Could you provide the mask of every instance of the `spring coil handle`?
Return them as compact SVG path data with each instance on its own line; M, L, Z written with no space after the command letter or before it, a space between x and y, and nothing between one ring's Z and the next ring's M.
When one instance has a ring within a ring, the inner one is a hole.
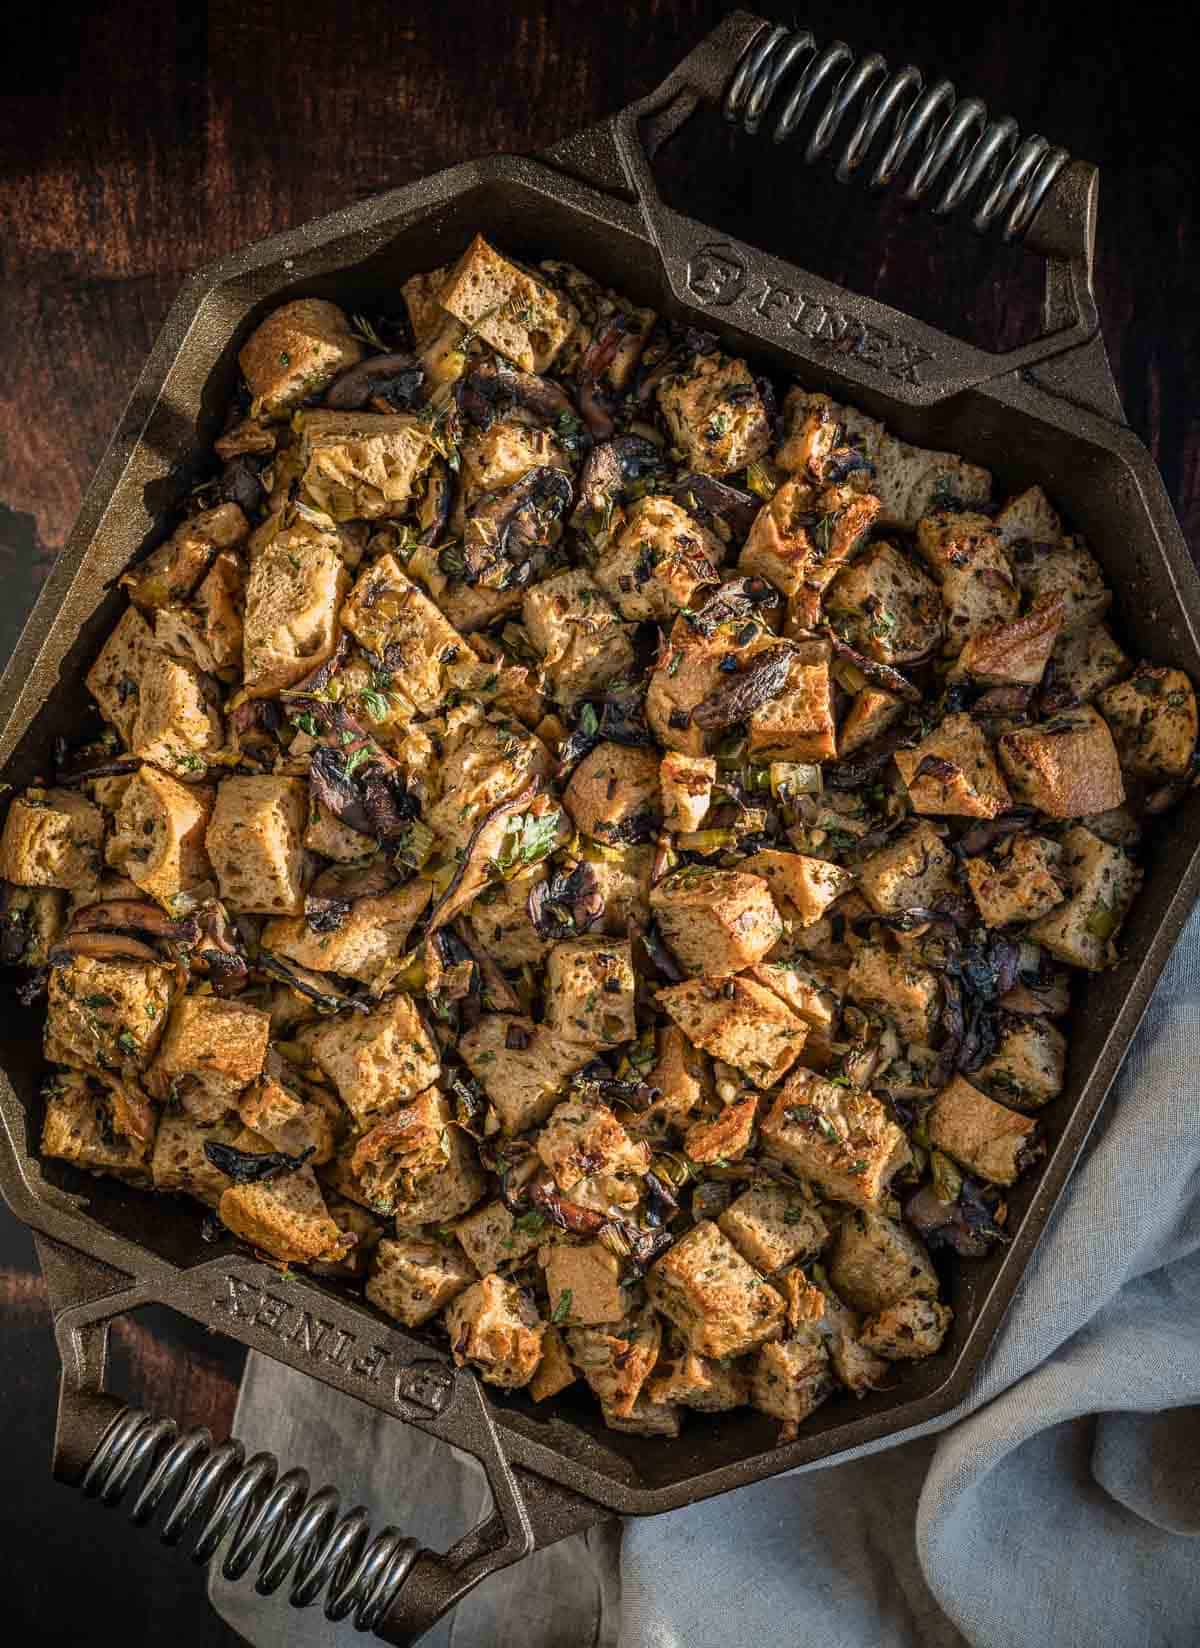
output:
M341 1515L339 1494L329 1485L310 1493L308 1473L297 1468L280 1475L276 1457L264 1451L246 1460L243 1445L234 1438L218 1446L204 1427L180 1434L175 1423L127 1406L117 1415L100 1441L84 1475L80 1491L110 1507L118 1505L141 1472L149 1472L129 1511L132 1523L144 1527L171 1496L176 1496L161 1525L160 1541L174 1547L199 1523L191 1554L196 1564L208 1563L228 1534L230 1542L220 1570L229 1581L240 1580L259 1559L255 1590L263 1596L276 1592L294 1571L289 1601L297 1608L309 1607L327 1589L324 1614L333 1623L353 1614L358 1630L373 1630L389 1611L420 1552L418 1543L388 1526L371 1538L369 1518L361 1506Z
M838 182L849 183L882 139L885 144L869 175L872 188L889 187L915 156L917 162L904 190L904 200L915 204L932 195L929 206L936 216L948 215L969 198L975 202L971 223L982 234L1006 213L1002 237L1009 242L1024 237L1052 183L1069 160L1069 154L1035 133L1022 139L1016 121L1007 115L990 120L986 105L976 98L958 99L953 84L944 78L927 87L920 69L910 64L890 73L885 59L877 53L859 59L842 40L820 49L811 31L775 25L748 43L729 82L722 105L727 119L754 135L787 85L792 87L774 123L772 137L777 144L792 138L811 111L820 110L803 152L808 165L829 153L843 124L857 112L856 124L838 154L835 171Z

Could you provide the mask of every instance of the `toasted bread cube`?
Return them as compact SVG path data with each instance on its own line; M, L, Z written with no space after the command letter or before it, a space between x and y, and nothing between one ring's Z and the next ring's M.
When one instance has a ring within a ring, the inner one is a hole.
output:
M1002 1102L1025 1109L1040 1108L1062 1092L1065 1077L1067 1041L1063 1034L1042 1016L1011 1021L1005 1026L995 1053L972 1073L973 1083Z
M379 1241L365 1290L366 1298L380 1310L409 1327L422 1326L477 1280L474 1269L452 1245L405 1237Z
M374 1252L383 1234L383 1226L368 1210L338 1195L331 1188L322 1185L327 1210L343 1236L353 1240L340 1259L313 1262L311 1269L317 1274L362 1281L368 1273Z
M156 650L152 631L143 616L134 606L129 606L109 635L85 678L87 689L99 706L105 719L116 727L124 744L129 746L138 712L141 679L148 660Z
M524 371L542 373L551 365L578 321L578 312L567 298L499 254L478 234L442 285L437 300L440 306Z
M150 1183L149 1161L158 1120L157 1113L135 1086L115 1083L81 1072L60 1072L46 1088L46 1108L40 1146L43 1155L65 1160L87 1171L117 1177L142 1186Z
M694 1047L682 1030L675 1024L658 1025L656 1036L656 1061L646 1076L647 1085L658 1090L659 1096L645 1111L646 1119L654 1124L685 1128L713 1109L714 1091L711 1069L706 1055Z
M688 972L712 978L724 977L760 960L782 935L782 923L767 883L759 875L689 866L663 879L651 892L650 905L668 945Z
M421 1233L427 1224L445 1225L470 1210L484 1195L487 1185L472 1141L466 1133L450 1124L448 1104L438 1090L430 1087L409 1106L393 1108L361 1132L350 1137L323 1171L323 1179L337 1192L383 1218L393 1219L399 1233Z
M177 1098L190 1113L206 1120L215 1120L237 1104L240 1093L261 1075L266 1057L271 1015L249 1005L211 995L183 995L175 1001L155 1058L146 1075L147 1090L161 1099Z
M1089 627L1102 620L1111 603L1112 595L1105 582L1103 571L1080 538L1067 536L1056 543L1020 541L1012 546L1010 560L1021 590L1031 605L1050 596L1060 596L1063 612L1063 634Z
M800 1067L788 1079L760 1127L764 1151L822 1189L830 1197L862 1207L877 1206L886 1193L891 1177L909 1158L908 1142L881 1102L867 1090L840 1086Z
M814 1204L800 1191L784 1185L763 1184L754 1186L735 1199L717 1219L718 1226L743 1256L761 1272L776 1272L800 1257L811 1258L822 1248L829 1235L828 1227Z
M1037 1154L1038 1129L1036 1121L993 1101L959 1074L937 1095L927 1115L927 1128L930 1142L969 1171L990 1182L1010 1187Z
M228 502L201 512L183 522L167 540L122 578L133 602L144 611L152 613L171 604L188 600L208 571L219 551L234 549L249 536L250 525L237 503Z
M839 754L844 759L882 735L899 719L905 707L903 699L883 689L867 686L855 696L838 732L837 738Z
M627 746L607 741L598 745L580 761L564 791L563 801L578 830L601 840L621 840L633 825L640 827L643 834L652 833L661 819L662 807L658 754L652 749Z
M612 1111L604 1104L591 1104L572 1099L562 1102L556 1107L536 1141L537 1154L551 1171L560 1190L568 1194L585 1179L601 1174L610 1177L645 1174L650 1164L650 1148L643 1142L634 1140Z
M304 907L303 871L303 837L307 819L307 785L299 779L255 775L226 778L218 786L217 797L205 839L207 853L217 876L222 900L234 911L299 915Z
M207 1158L205 1144L239 1145L245 1134L245 1127L235 1110L214 1121L202 1121L186 1112L165 1109L161 1115L154 1141L150 1167L155 1191L184 1193L214 1210L231 1181Z
M452 1300L445 1313L445 1321L456 1366L474 1365L485 1382L505 1388L518 1388L530 1382L540 1362L545 1325L530 1298L514 1285L492 1274L473 1284Z
M436 454L427 423L408 413L343 412L322 410L303 413L301 433L301 487L304 497L336 522L385 519L405 514L413 503L416 490Z
M735 1365L700 1356L679 1342L675 1354L662 1360L646 1388L646 1399L655 1406L684 1406L703 1412L721 1412L745 1405L749 1393L746 1375Z
M922 819L909 831L867 857L859 866L858 887L872 909L881 914L897 913L917 906L931 907L939 895L954 891L953 856L948 846L929 823Z
M71 789L30 787L12 800L0 839L0 878L21 886L67 889L94 896L100 876L105 828L104 814L90 800Z
M244 654L244 609L245 571L239 556L225 550L217 555L194 595L186 605L175 604L159 609L155 616L155 644L162 650L189 659L202 671L229 679L240 669Z
M624 1317L628 1308L628 1294L621 1281L621 1262L613 1251L600 1241L581 1243L558 1242L550 1248L545 1265L545 1277L549 1296L551 1320L583 1326L617 1322Z
M995 525L1009 549L1023 542L1056 545L1062 537L1062 521L1041 487L1036 485L1008 499L995 518Z
M310 809L303 844L311 851L335 862L345 864L354 863L374 854L377 848L374 838L366 836L341 822L321 802L310 799Z
M944 651L951 656L958 655L968 640L998 625L1008 625L1017 619L1020 600L1016 582L1000 536L986 515L942 510L923 518L917 526L917 546L940 583L942 598L947 610Z
M441 1070L436 1050L412 998L401 993L364 1014L341 1015L320 1025L312 1035L310 1046L314 1060L334 1083L342 1100L361 1128L413 1098L434 1083Z
M679 449L689 467L702 473L720 476L742 469L765 453L770 443L770 425L759 389L745 362L719 353L694 356L685 368L662 379L657 389L658 403L674 446Z
M689 1160L700 1164L732 1162L741 1158L752 1144L758 1109L758 1093L748 1092L727 1104L716 1118L696 1120L687 1128L684 1139L684 1150Z
M548 1232L547 1222L539 1213L532 1213L516 1218L501 1200L494 1200L459 1219L454 1228L457 1239L477 1272L483 1275L517 1264L546 1240Z
M624 526L612 539L595 569L596 582L627 620L670 622L679 610L698 604L697 597L705 588L721 582L717 570L724 557L724 545L671 498L652 496L637 500L629 508Z
M748 752L757 759L816 762L832 759L837 754L830 644L821 640L798 644L784 690L750 714Z
M202 786L185 786L152 766L144 765L131 778L124 791L116 815L114 833L107 846L107 861L141 888L165 904L180 893L188 891L213 877L204 839L215 802L215 792Z
M743 859L742 871L761 877L768 885L782 914L802 927L810 926L821 918L828 906L849 889L854 880L853 873L828 861L797 853L766 849Z
M806 1325L793 1338L764 1345L755 1356L751 1373L750 1398L754 1407L790 1425L796 1425L809 1417L834 1390L828 1350L818 1330Z
M542 938L532 924L528 912L528 899L533 888L547 878L545 865L535 865L528 870L485 889L471 905L469 919L476 938L491 958L504 968L517 968L527 962L536 966L550 949L550 941Z
M692 832L700 828L711 804L712 790L716 777L716 760L708 756L692 756L668 750L661 758L659 773L660 779L664 828L669 831Z
M785 1307L779 1295L752 1268L713 1221L699 1221L648 1269L646 1280L647 1295L655 1308L675 1325L691 1350L700 1355L724 1359L741 1355L781 1332Z
M629 633L609 601L586 569L578 568L560 572L525 591L521 612L531 643L543 657L548 688L557 701L567 704L604 686L633 666L634 655Z
M353 1244L328 1213L322 1191L311 1167L303 1165L258 1182L229 1185L221 1195L216 1211L223 1224L246 1242L286 1263L340 1259ZM271 1143L247 1130L236 1139L234 1148L253 1154L270 1153Z
M39 967L47 965L51 950L61 936L65 923L66 893L61 889L21 887L0 881L0 965Z
M548 1324L543 1335L541 1361L527 1389L535 1403L547 1400L575 1382L577 1374L571 1363L564 1340L557 1327Z
M698 757L704 755L716 738L691 720L692 710L717 689L729 682L720 666L729 655L731 646L737 646L737 632L731 634L720 625L711 637L701 634L682 616L672 625L669 643L651 674L646 699L646 717L658 743L667 750ZM747 624L757 638L760 626Z
M828 1350L833 1371L839 1383L858 1396L879 1387L887 1377L887 1365L882 1359L863 1346L860 1339L861 1325L858 1316L841 1301L831 1288L814 1290L821 1294L823 1310L815 1322Z
M839 993L827 980L808 970L796 959L765 962L746 970L746 977L777 996L810 1028L830 1037L839 1011Z
M405 952L410 933L432 897L432 884L415 880L379 895L355 899L341 924L328 931L314 931L304 917L286 917L269 921L261 934L262 947L309 968L360 980L380 990L386 986Z
M600 1402L601 1412L606 1427L612 1430L638 1436L676 1438L680 1435L681 1423L678 1407L668 1404L653 1403L645 1396L640 1396L625 1415L618 1414L608 1403Z
M271 1075L265 1075L241 1093L236 1106L245 1126L267 1140L275 1149L292 1156L305 1155L315 1169L332 1159L335 1148L335 1128L340 1108L330 1094L327 1102L299 1097Z
M889 542L874 542L837 576L826 595L825 608L836 628L859 651L886 664L899 666L925 657L939 647L943 634L943 609L940 591L931 578Z
M349 582L336 535L300 517L288 526L284 526L254 555L247 585L243 645L245 686L254 696L270 695L301 680L331 657L338 642L338 615Z
M894 1021L904 1040L924 1044L930 1041L936 1022L940 999L939 979L936 973L915 963L906 954L890 951L879 944L865 943L857 949L849 970L847 993L850 999L867 1010L880 1012Z
M1062 597L1051 595L1040 599L1025 615L1010 622L991 625L975 631L964 644L957 663L958 671L986 685L1019 685L1036 686L1041 682L1063 623Z
M591 938L556 943L548 957L545 986L545 1022L558 1037L597 1048L636 1038L635 987L630 942Z
M342 370L358 362L365 352L360 341L351 335L345 313L335 305L322 299L302 298L275 309L253 332L239 353L239 364L257 406L256 413L273 419L284 416L302 401L324 390Z
M925 1245L905 1226L877 1212L861 1208L845 1216L838 1230L828 1266L829 1280L839 1296L860 1313L877 1313L911 1294L936 1298L940 1283Z
M794 385L785 396L782 412L783 437L773 456L775 465L787 474L814 480L821 480L827 472L830 461L846 439L846 431L837 414L839 410L827 395L807 392L799 385Z
M966 878L985 925L991 927L1036 920L1063 902L1066 896L1066 885L1062 867L1062 846L1058 843L1040 835L1026 834L1015 837L1007 854L993 860L982 856L967 858L964 865Z
M1126 797L1117 750L1105 720L1090 706L1079 706L1045 723L1006 732L998 740L998 753L1016 799L1033 805L1052 818L1075 818L1120 806Z
M563 447L550 430L507 418L495 420L487 429L472 430L460 446L460 472L464 502L469 504L485 494L505 491L532 469L537 467L570 468L570 461Z
M888 1361L922 1359L939 1350L954 1315L950 1308L930 1298L910 1297L863 1321L859 1342L863 1349Z
M656 851L652 845L624 847L617 856L610 850L599 860L589 861L605 908L595 930L611 936L622 936L628 932L632 921L645 925L650 919L650 886Z
M875 522L880 510L879 499L846 486L815 487L801 481L787 480L757 514L739 558L739 571L763 578L790 597L806 588L819 591L826 588Z
M133 961L100 959L79 955L50 970L45 1038L46 1059L86 1070L145 1069L159 1045L174 989L174 971L171 967Z
M1117 960L1115 940L1144 878L1141 870L1121 848L1105 842L1079 824L1066 831L1062 839L1062 866L1069 880L1069 899L1026 929L1026 937L1069 965L1098 972Z
M439 300L441 291L452 269L453 264L447 264L428 272L414 275L401 284L401 292L404 299L415 343L419 349L440 329L446 317Z
M216 683L190 663L155 650L146 661L139 684L138 713L132 729L130 742L133 755L193 782L204 776L208 757L221 746L223 734Z
M390 1205L398 1234L421 1233L427 1225L447 1226L478 1204L488 1190L487 1180L471 1138L457 1127L449 1126L442 1132L442 1145L447 1157L443 1166L423 1177L405 1194L403 1184L396 1180L396 1194Z
M571 1359L583 1374L588 1385L607 1411L613 1410L618 1418L630 1414L659 1358L662 1336L661 1323L652 1308L646 1306L615 1324L576 1327L568 1330L566 1337Z
M978 723L965 713L950 714L914 748L895 751L895 763L907 787L913 810L919 813L991 818L1011 807L1011 798L999 771L988 740Z
M1053 711L1092 701L1098 693L1121 679L1131 669L1130 661L1105 625L1099 623L1059 634L1050 659L1048 680L1042 694L1042 702L1047 711Z
M442 842L443 851L466 846L498 804L517 795L550 772L552 761L543 742L518 723L503 719L480 719L477 712L465 705L449 713L440 764L441 796L428 811L428 823ZM487 828L499 830L492 853L499 853L509 826L503 819Z
M757 1086L766 1089L782 1077L803 1051L808 1028L777 995L741 976L724 979L693 979L659 990L655 998L695 1045L740 1070Z
M1183 776L1189 769L1197 737L1197 708L1193 686L1184 671L1139 664L1130 678L1101 692L1095 703L1112 731L1123 768L1135 776L1151 780Z
M531 1020L508 1014L484 1014L477 1025L463 1035L459 1044L459 1056L484 1087L505 1136L513 1136L546 1119L558 1101L568 1077L587 1063L594 1050L587 1044L564 1041L546 1026L535 1025Z

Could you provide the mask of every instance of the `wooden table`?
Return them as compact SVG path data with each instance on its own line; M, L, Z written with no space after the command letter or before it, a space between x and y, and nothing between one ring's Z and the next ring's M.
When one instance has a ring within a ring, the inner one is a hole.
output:
M0 650L11 645L182 275L228 249L475 154L536 148L647 91L727 8L715 0L652 0L651 4L358 0L116 0L79 10L10 2L0 23L7 88L0 102L0 527ZM1104 328L1130 423L1155 454L1193 546L1200 546L1200 229L1200 166L1186 53L1172 47L1174 8L1140 5L1129 39L1082 38L1073 5L1056 22L1028 0L974 16L966 39L960 7L821 4L806 15L817 36L918 61L1102 167L1098 285ZM5 1335L0 1381L5 1440L0 1478L11 1587L4 1610L11 1636L43 1645L76 1642L83 1617L112 1616L130 1643L171 1641L180 1648L235 1640L205 1607L198 1571L51 1482L47 1470L57 1362L29 1235L0 1209L0 1299ZM666 166L669 186L695 215L995 348L1034 333L1038 274L1031 260L833 186L789 153L734 137L713 117ZM181 1321L150 1313L117 1327L118 1388L151 1408L228 1431L241 1354ZM790 22L794 6L762 0L760 11Z

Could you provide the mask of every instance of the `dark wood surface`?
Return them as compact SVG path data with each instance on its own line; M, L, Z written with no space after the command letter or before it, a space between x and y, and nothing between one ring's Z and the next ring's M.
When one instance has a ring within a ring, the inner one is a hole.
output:
M0 12L5 88L0 103L0 643L5 655L73 518L86 483L182 275L225 250L475 154L540 147L648 90L727 8L713 0L485 2L473 0L127 0L77 9L11 0ZM936 70L1102 168L1098 285L1106 338L1129 421L1155 455L1195 553L1200 544L1200 239L1193 79L1174 7L1143 5L1125 16L1123 37L1088 32L1083 7L1019 1L999 9L820 2L803 11L814 33ZM118 1620L129 1643L170 1640L184 1648L235 1640L205 1606L201 1576L187 1562L50 1482L47 1469L58 1363L30 1236L0 1208L0 1408L5 1418L0 1503L11 1581L3 1612L14 1641L74 1643L84 1621ZM828 184L788 153L733 137L713 116L667 159L663 186L698 216L992 347L1012 344L1036 329L1037 273L1030 260ZM148 1313L116 1329L118 1388L156 1410L228 1430L241 1356L178 1320ZM762 0L761 12L791 22L795 7Z

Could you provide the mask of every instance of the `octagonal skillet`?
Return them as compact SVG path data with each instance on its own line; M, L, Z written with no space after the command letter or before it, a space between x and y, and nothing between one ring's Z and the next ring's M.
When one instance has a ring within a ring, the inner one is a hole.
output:
M885 64L734 13L648 98L536 158L499 157L462 165L234 254L192 276L174 306L0 687L0 763L15 788L49 768L52 742L86 712L82 674L119 610L113 582L134 555L165 535L172 512L201 475L236 375L239 343L274 304L303 294L331 297L353 308L391 298L402 279L455 257L476 229L518 256L564 256L640 302L718 332L726 346L865 408L910 441L953 450L992 469L1003 487L1041 482L1087 537L1114 587L1126 647L1200 677L1200 586L1150 455L1126 428L1101 341L1091 283L1097 173L982 111ZM944 1276L956 1323L943 1349L890 1390L823 1406L791 1445L774 1447L774 1423L750 1410L696 1418L678 1439L643 1439L607 1432L590 1401L570 1391L537 1408L521 1393L487 1392L431 1338L403 1330L347 1291L255 1261L231 1242L205 1246L198 1221L169 1198L151 1198L39 1158L40 1016L8 1002L0 1091L0 1184L12 1209L36 1231L63 1363L54 1471L113 1504L136 1484L135 1520L168 1506L164 1539L189 1531L202 1558L224 1544L226 1572L242 1574L257 1560L260 1591L290 1580L293 1603L315 1602L396 1644L413 1641L486 1574L607 1515L662 1512L907 1429L944 1413L965 1395L1102 1103L1200 883L1200 795L1193 794L1149 843L1146 887L1126 929L1122 964L1086 983L1075 1006L1066 1092L1045 1111L1048 1158L1011 1196L1011 1245ZM668 208L656 190L650 160L702 104L721 102L751 132L766 118L782 138L805 126L810 160L840 144L840 177L882 160L875 182L906 166L910 196L939 194L934 209L974 206L977 228L996 221L1047 259L1045 332L1007 355L972 348L886 306L847 292ZM278 1477L269 1455L242 1465L241 1449L122 1407L105 1389L108 1325L121 1313L157 1301L471 1452L482 1462L495 1496L493 1513L446 1554L434 1555L392 1528L372 1537L361 1515L340 1516L332 1489L309 1495L303 1472Z

